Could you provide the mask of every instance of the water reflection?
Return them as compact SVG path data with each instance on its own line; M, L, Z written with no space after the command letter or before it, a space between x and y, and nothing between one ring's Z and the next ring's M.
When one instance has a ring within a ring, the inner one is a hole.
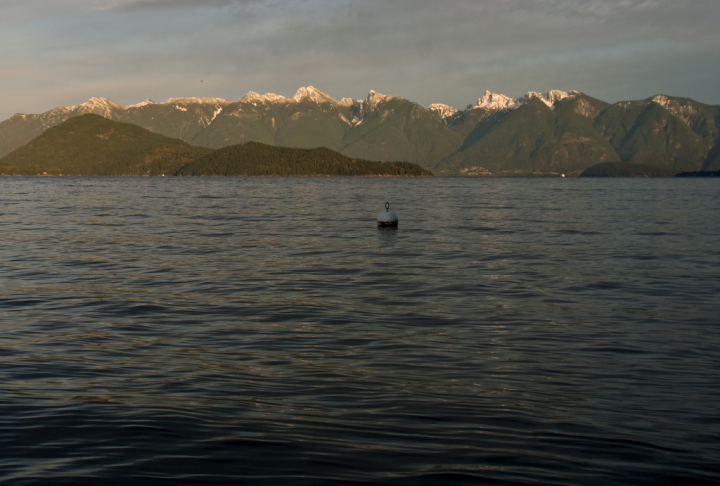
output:
M397 237L400 230L398 227L377 227L377 241L383 245L388 245L393 244L397 241Z

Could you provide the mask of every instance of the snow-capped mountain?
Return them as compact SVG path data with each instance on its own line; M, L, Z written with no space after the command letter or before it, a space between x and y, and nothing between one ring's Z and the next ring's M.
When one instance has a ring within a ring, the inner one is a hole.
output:
M627 123L651 123L651 118L638 116L644 110L661 110L653 115L659 120L645 136L643 144L654 137L658 138L657 150L669 152L668 164L709 167L720 164L719 108L686 99L659 95L646 100L609 104L574 91L529 92L518 98L487 91L463 111L439 102L425 108L399 96L387 95L371 90L365 99L356 100L346 97L337 100L312 86L302 87L291 97L271 93L261 94L251 91L235 101L218 98L179 97L157 102L150 99L124 107L106 98L94 97L79 105L59 107L38 115L18 114L0 123L0 157L71 117L92 113L117 121L135 124L159 134L181 139L195 145L214 148L251 141L275 145L307 148L325 146L350 156L373 160L407 160L448 173L472 173L478 158L496 157L479 165L489 172L500 164L508 170L513 165L502 161L515 160L520 171L530 167L571 167L571 161L579 158L592 162L638 158L636 151L623 152L627 133L622 131ZM623 123L614 123L622 112ZM555 131L544 133L551 126L558 127Z
M539 99L549 107L554 110L557 103L563 100L575 98L581 94L577 91L566 92L558 90L552 90L546 93L535 92L533 91L526 93L523 97L515 98L504 95L486 91L484 95L478 99L474 105L469 105L466 111L473 110L482 110L485 116L498 112L516 109L528 103L533 99ZM446 126L451 126L459 119L464 112L460 111L453 107L444 104L436 103L430 105L428 109L438 114L442 119Z
M429 105L428 110L437 114L443 121L446 126L450 125L459 117L460 113L457 109L445 104L436 103Z
M468 109L482 109L490 111L497 111L517 108L523 104L519 99L506 96L502 94L497 94L486 91L483 97L479 98L474 106L469 107Z
M506 96L502 94L497 94L487 91L483 97L479 98L476 104L468 109L481 109L493 111L508 110L516 109L528 103L533 99L539 99L553 110L558 102L567 99L572 99L582 94L577 91L566 92L558 90L552 90L546 93L530 91L520 98L514 98Z

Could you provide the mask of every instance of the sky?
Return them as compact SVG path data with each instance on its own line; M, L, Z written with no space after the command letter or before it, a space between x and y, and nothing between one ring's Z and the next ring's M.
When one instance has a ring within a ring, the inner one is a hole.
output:
M708 104L720 104L720 1L714 0L154 0L24 0L20 2L0 2L0 121L18 113L40 113L58 106L79 104L91 97L107 97L124 106L150 98L157 102L173 97L218 97L234 100L251 91L292 96L299 87L311 85L336 98L365 98L370 89L386 94L398 95L421 104L444 103L462 109L488 91L518 97L528 91L577 90L609 102L642 99L657 94L686 96Z

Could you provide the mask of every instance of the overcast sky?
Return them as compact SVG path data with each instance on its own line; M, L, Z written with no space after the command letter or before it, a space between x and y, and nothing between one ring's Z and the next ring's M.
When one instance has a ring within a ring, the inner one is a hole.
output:
M333 97L365 98L370 88L385 94L399 95L425 106L438 101L461 109L489 90L517 97L530 90L576 89L609 102L644 98L658 93L690 97L705 103L720 104L720 1L716 0L272 0L24 0L20 2L0 1L0 120L17 113L39 113L61 105L78 104L93 96L107 97L125 106L149 98L157 101L184 96L239 98L250 90L291 96L299 87L312 85Z

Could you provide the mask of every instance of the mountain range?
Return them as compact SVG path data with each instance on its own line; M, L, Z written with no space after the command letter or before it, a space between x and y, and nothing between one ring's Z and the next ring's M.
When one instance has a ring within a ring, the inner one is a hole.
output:
M106 98L92 98L81 105L60 107L38 115L17 114L0 123L0 157L22 146L48 129L74 117L86 114L97 114L114 121L137 125L152 132L181 140L193 146L216 149L247 142L256 142L283 147L309 148L326 147L352 158L381 161L410 161L441 175L508 175L566 173L579 173L598 163L625 163L649 165L675 172L720 169L720 106L702 104L691 99L659 95L643 100L610 104L577 91L530 92L519 99L488 92L463 110L441 104L433 104L426 108L403 98L370 91L365 100L335 99L312 87L300 88L293 97L251 92L234 102L219 98L173 98L157 104L151 100L124 107Z

